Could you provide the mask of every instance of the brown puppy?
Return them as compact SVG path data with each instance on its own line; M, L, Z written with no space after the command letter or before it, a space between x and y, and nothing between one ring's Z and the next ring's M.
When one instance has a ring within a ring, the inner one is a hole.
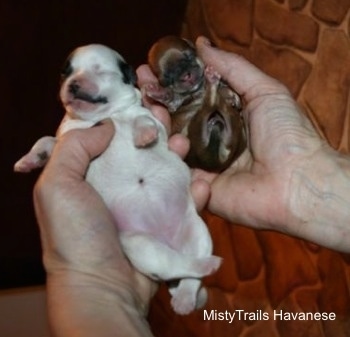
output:
M203 169L208 171L219 172L229 167L242 153L246 147L246 140L243 121L236 105L237 95L224 82L220 81L220 77L208 67L206 70L206 89L202 104L188 124L188 137L191 143L190 150L185 160L190 167Z
M242 153L246 146L243 124L240 116L241 102L239 95L226 85L215 71L209 67L205 67L203 63L196 54L195 46L189 41L176 36L165 36L157 41L149 50L148 61L151 69L158 78L159 84L148 84L143 87L143 92L148 96L166 106L171 114L172 122L172 133L181 133L189 138L191 145L190 151L185 160L190 167L202 168L209 171L220 172L226 168Z

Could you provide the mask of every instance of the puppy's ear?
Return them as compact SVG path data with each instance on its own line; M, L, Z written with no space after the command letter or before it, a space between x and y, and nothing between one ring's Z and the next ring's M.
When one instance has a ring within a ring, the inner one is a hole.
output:
M121 60L118 60L118 64L121 71L123 75L123 82L126 84L136 85L137 79L136 73L134 69L127 63Z

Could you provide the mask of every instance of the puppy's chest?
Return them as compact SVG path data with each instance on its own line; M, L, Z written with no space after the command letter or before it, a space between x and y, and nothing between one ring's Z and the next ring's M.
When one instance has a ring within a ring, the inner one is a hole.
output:
M134 145L134 130L132 126L132 123L126 120L115 120L115 134L107 150L92 163L92 169L99 171L99 174L104 174L108 177L117 175L126 179L131 179L131 177L136 176L141 172L151 172L153 167L158 165L159 160L163 153L161 143L155 146L144 148L139 148Z
M193 94L188 95L183 103L175 112L171 114L172 126L171 134L181 133L187 137L188 131L188 125L192 119L202 107L204 102L204 96L205 92L204 88L200 88L198 91Z
M99 192L114 216L120 230L125 231L144 231L157 235L161 232L162 239L169 241L180 228L181 219L187 208L188 203L190 176L189 170L177 155L169 151L166 142L153 145L148 148L138 148L134 146L129 127L119 123L116 129L116 134L106 151L92 162L88 171L87 180Z
M190 175L189 170L176 154L168 150L168 146L161 129L158 140L155 143L144 148L137 148L134 143L132 123L124 120L116 120L115 125L116 133L106 151L92 162L88 171L87 178L107 199L112 199L114 196L119 194L123 196L132 195L137 198L141 195L151 197L155 195L159 196L168 194L168 190L176 194L178 190L187 190L185 185L189 183Z

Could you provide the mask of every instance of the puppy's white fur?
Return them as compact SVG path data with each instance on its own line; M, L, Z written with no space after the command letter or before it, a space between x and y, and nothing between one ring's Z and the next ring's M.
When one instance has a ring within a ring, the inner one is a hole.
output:
M103 45L88 45L76 49L72 54L60 92L61 99L66 110L66 114L57 132L57 137L71 129L80 128L88 128L105 118L111 118L115 125L116 133L108 149L100 156L92 162L87 173L87 180L100 194L114 216L120 232L120 240L125 253L133 265L141 272L156 280L179 280L177 286L169 289L172 295L171 303L175 311L180 314L186 314L205 303L206 294L204 289L200 289L200 278L213 273L220 266L221 258L212 255L212 242L206 226L196 211L190 192L190 171L180 158L168 149L167 136L164 126L154 117L149 110L141 106L141 95L124 72L126 64L123 58L116 52ZM15 170L23 172L44 165L55 143L55 137L43 137L35 144L31 151L15 164Z

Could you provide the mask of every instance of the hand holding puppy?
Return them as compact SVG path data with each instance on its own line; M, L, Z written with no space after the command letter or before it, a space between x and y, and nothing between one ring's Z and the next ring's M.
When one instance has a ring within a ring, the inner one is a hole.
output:
M56 144L50 159L34 188L34 199L36 214L41 231L47 280L48 304L51 325L57 336L71 336L78 326L82 333L101 336L108 336L116 333L120 336L152 336L145 318L150 300L157 288L156 283L134 269L127 260L121 249L114 220L99 194L85 181L85 174L92 159L100 155L108 146L115 133L114 125L109 119L99 125L86 129L72 130L63 135ZM196 196L198 210L205 206L209 193L208 184L198 181L192 185L192 194ZM169 147L177 149L180 143L182 148L177 152L183 156L186 152L186 140L174 135L169 141ZM152 105L153 113L162 119L166 114L165 109Z
M350 228L348 222L350 215L350 159L334 151L317 133L311 123L291 96L290 92L278 81L268 76L240 56L212 47L205 38L199 37L196 43L197 52L206 65L213 67L243 99L245 107L242 112L248 132L249 151L245 151L228 169L219 174L211 173L201 170L193 170L193 181L207 182L210 186L211 192L208 207L211 211L233 222L256 228L274 230L309 240L321 245L345 252L350 252ZM176 151L184 151L187 143L178 141ZM147 71L146 65L142 71Z
M148 53L148 65L158 80L142 84L141 89L144 95L167 107L171 117L171 134L179 133L184 135L190 140L190 148L185 158L185 162L192 168L199 168L213 172L222 172L241 155L246 148L246 137L240 112L242 107L239 95L222 80L220 75L211 66L206 66L197 54L194 44L190 41L175 35L167 35L157 40L151 47Z
M45 265L47 276L48 307L51 327L56 336L70 336L78 329L84 335L109 336L117 332L121 336L152 336L144 317L147 311L149 301L156 289L155 283L136 271L127 261L119 243L117 230L110 212L100 196L84 178L91 160L99 155L106 149L114 134L114 127L112 121L107 121L94 128L73 130L60 137L49 161L35 186L34 193L34 201L37 218L41 231Z
M197 213L190 190L190 170L176 154L169 150L167 142L168 138L165 127L155 118L150 110L141 106L141 93L135 86L136 76L132 68L117 51L100 44L90 44L75 49L67 59L62 75L60 97L66 113L57 131L57 137L44 137L38 140L32 149L15 164L15 170L27 171L36 167L45 165L57 143L63 135L73 129L82 129L89 128L109 117L113 121L116 132L107 149L97 157L92 160L84 175L85 179L100 195L114 219L123 251L133 266L140 272L154 280L161 281L179 281L169 287L172 308L179 314L187 314L205 304L207 297L206 289L201 286L201 278L215 272L221 264L221 258L212 254L212 243L210 234L203 220ZM103 227L103 222L96 225Z
M279 82L263 73L240 56L211 47L206 38L199 38L196 45L197 51L205 63L214 67L245 101L243 115L249 134L249 150L222 174L216 175L197 170L194 174L194 179L201 178L211 182L211 195L208 206L211 211L231 221L257 228L276 230L294 236L306 239L321 245L345 252L350 252L350 158L340 154L331 148L325 140L321 139L311 123L291 96L290 92Z

